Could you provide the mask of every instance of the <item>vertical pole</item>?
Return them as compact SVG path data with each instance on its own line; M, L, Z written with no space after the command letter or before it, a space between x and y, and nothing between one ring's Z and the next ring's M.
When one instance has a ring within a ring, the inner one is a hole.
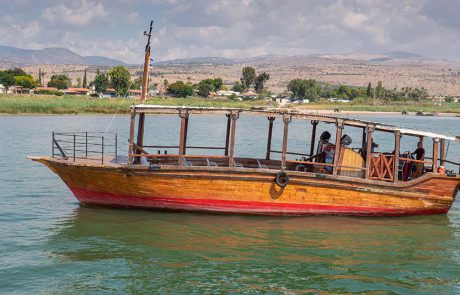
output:
M437 173L438 163L438 150L439 138L433 138L433 162L432 167L433 173Z
M73 162L75 162L76 154L76 150L75 152L76 148L76 136L74 133L73 138Z
M444 166L445 165L446 149L446 139L441 139L440 142L440 166Z
M185 110L179 109L179 116L181 120L180 130L179 147L179 153L180 157L178 159L178 165L181 166L184 164L183 157L185 151L185 147L186 127L186 118L188 114L187 110Z
M374 127L372 126L367 126L367 138L366 157L366 162L365 179L369 179L370 175L370 168L372 153L372 134L374 130Z
M393 174L394 179L393 179L395 183L398 182L399 178L399 164L400 146L400 140L401 136L400 135L400 131L395 131L394 135L395 135L394 161Z
M128 164L132 164L133 162L134 146L134 142L135 124L135 112L132 108L131 113L130 126L129 143L128 162Z
M85 132L85 157L89 156L88 155L88 132Z
M317 126L319 122L319 121L314 120L310 122L313 126L312 131L311 143L310 150L310 157L314 155L314 151L316 138L316 134Z
M362 142L361 149L363 149L366 143L366 127L363 127L362 132Z
M115 158L117 158L118 154L118 136L116 132L115 134Z
M54 158L55 154L54 150L55 142L55 134L53 130L52 132L52 158Z
M187 115L185 119L185 124L184 141L183 154L186 154L187 142L188 128L189 116Z
M268 136L267 140L266 157L265 159L268 160L270 160L271 152L272 134L275 117L268 117L269 123Z
M230 114L226 114L227 120L226 138L225 144L225 148L224 155L227 156L228 156L229 149L230 131L231 125L231 121Z
M151 35L153 24L153 19L150 23L149 33L145 32L144 31L144 35L148 36L148 40L145 49L145 55L143 75L141 100L140 102L142 105L145 101L148 88L148 78L150 66L150 43ZM144 131L145 119L145 113L140 113L139 118L138 132L137 139L137 144L141 149L143 146ZM137 154L141 151L136 151ZM139 159L140 162L140 158Z
M101 163L104 164L104 136L102 136L101 140L102 148L102 152Z
M341 150L340 139L341 141L342 131L344 127L342 122L337 122L336 126L337 126L336 138L335 143L335 147L334 158L333 165L334 163L333 170L333 175L337 175L338 171L338 167L339 163L338 163Z
M283 171L286 167L286 156L288 140L288 125L291 121L292 123L292 115L286 115L286 114L282 116L284 117L283 118L284 127L283 134L282 154L281 168Z
M232 112L230 113L231 121L231 134L230 138L229 157L229 167L233 167L234 165L234 151L236 135L236 121L239 117L239 113L237 112Z

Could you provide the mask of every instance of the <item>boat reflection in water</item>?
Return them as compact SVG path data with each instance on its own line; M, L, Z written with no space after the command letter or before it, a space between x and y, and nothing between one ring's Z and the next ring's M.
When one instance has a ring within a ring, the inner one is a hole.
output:
M74 215L57 224L56 235L48 242L49 251L60 264L72 264L73 273L64 273L58 288L62 290L103 291L134 292L148 289L163 292L265 292L309 291L314 292L367 292L373 291L406 293L411 292L439 291L451 293L459 276L460 262L453 250L460 241L455 226L446 215L420 216L408 218L362 218L325 216L321 217L291 217L287 218L155 212L132 210L99 209L82 207L75 209Z

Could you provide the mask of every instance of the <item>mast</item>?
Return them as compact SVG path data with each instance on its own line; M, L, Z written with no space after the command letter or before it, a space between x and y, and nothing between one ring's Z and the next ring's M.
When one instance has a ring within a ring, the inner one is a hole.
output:
M148 36L147 43L145 49L145 55L143 75L142 85L141 104L144 104L146 97L148 89L149 72L150 66L150 53L151 49L150 44L151 37L153 24L153 20L151 20L150 25L149 32L144 31L144 36ZM137 138L137 146L141 149L143 145L144 129L145 117L145 113L139 113L139 122ZM139 149L136 153L140 153ZM139 159L136 160L139 162Z

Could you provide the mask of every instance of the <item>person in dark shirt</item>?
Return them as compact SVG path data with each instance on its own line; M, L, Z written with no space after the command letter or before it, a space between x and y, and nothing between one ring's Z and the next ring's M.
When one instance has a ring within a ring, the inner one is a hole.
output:
M423 141L419 141L417 145L417 149L412 153L410 154L414 155L415 153L416 157L416 160L423 161L424 161L425 157L425 150L423 146ZM423 174L424 164L425 163L416 162L418 163L415 163L416 170L413 172L412 177L412 178L416 178L422 175Z

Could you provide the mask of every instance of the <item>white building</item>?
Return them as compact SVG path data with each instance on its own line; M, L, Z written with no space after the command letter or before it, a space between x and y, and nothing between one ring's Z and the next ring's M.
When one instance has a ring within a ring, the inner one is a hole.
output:
M6 89L1 83L0 85L0 94L5 93L6 93Z
M241 95L240 92L234 91L224 90L220 90L216 92L217 96L230 96L232 95L239 96Z

